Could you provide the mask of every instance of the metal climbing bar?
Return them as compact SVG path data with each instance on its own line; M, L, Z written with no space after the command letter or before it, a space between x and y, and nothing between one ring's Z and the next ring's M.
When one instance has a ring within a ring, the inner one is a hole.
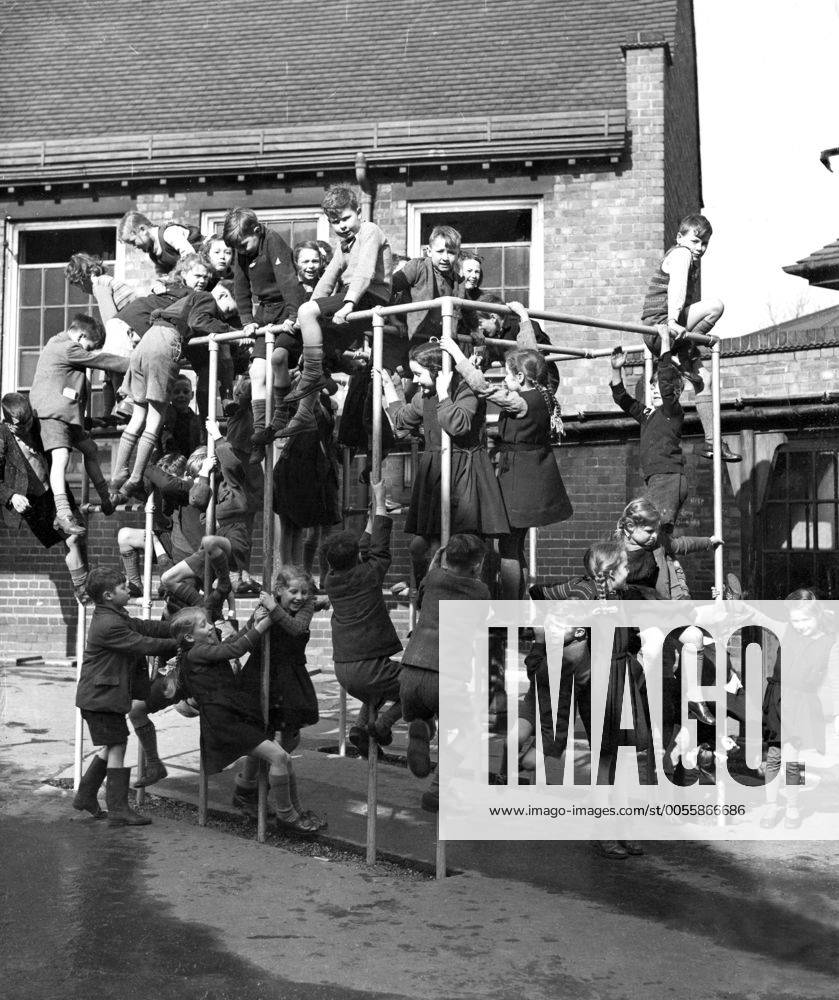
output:
M153 529L155 506L153 489L149 494L145 504L143 570L143 591L141 615L142 619L147 621L151 620L152 606L152 566L154 549L153 542ZM137 773L138 780L145 776L145 755L142 745L138 742ZM140 786L136 792L138 804L142 805L145 800L146 791L145 786Z
M718 540L723 538L722 483L722 455L720 371L721 367L721 352L719 340L712 345L712 387L713 439L713 516L714 534ZM714 565L715 595L718 600L722 600L724 587L723 570L723 546L719 543L714 550Z
M264 591L272 591L275 517L273 507L273 468L274 444L270 440L265 446L265 470L263 491L263 563L262 570ZM257 842L264 843L267 835L268 807L268 782L267 763L261 762L258 778ZM264 327L265 339L266 371L265 426L270 428L273 417L273 371L272 358L275 337L271 325ZM262 641L262 660L261 693L263 719L266 727L269 723L271 642L269 629L264 635Z
M82 774L84 735L83 720L80 708L75 707L74 738L74 759L73 788L78 789ZM81 600L77 600L76 669L76 687L78 688L85 648L87 619L85 605ZM86 507L89 497L89 484L85 466L82 463L81 480L81 506ZM89 416L90 406L90 391L91 369L87 369L85 375L86 402L85 409L85 417Z

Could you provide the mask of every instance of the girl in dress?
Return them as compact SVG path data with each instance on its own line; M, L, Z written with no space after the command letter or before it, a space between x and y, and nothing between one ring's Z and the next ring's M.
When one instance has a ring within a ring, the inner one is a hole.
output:
M451 355L459 374L479 398L496 404L501 411L498 427L498 479L511 531L500 539L502 598L514 600L524 596L525 542L528 528L556 523L569 518L573 512L551 446L561 428L558 403L548 386L546 361L535 347L536 341L527 311L518 303L509 303L520 319L519 348L508 352L505 357L506 374L503 386L492 385L463 353L452 337L441 340L441 347Z

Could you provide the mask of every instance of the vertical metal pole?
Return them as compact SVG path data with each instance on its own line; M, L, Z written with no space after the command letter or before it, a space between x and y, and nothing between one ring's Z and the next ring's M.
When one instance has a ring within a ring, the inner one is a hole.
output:
M441 435L441 545L446 546L451 532L451 438L444 430ZM441 310L442 332L444 337L453 337L453 303L450 297L444 297L441 302ZM446 877L445 841L439 837L439 811L436 832L436 845L435 858L436 878L441 879ZM443 731L438 732L438 780L442 756L442 749L446 737ZM447 352L443 352L443 372L451 373L451 357ZM442 780L440 780L440 794L442 794Z
M529 529L529 553L528 576L528 582L533 581L537 576L537 552L538 528L534 526Z
M712 346L712 397L714 442L713 447L713 482L714 512L713 525L714 535L723 538L722 485L722 444L721 427L720 342L716 341ZM721 545L714 550L714 581L717 599L721 600L723 595L723 550Z
M74 789L78 789L82 774L83 748L84 739L82 714L80 709L76 707L75 712L74 752L74 768L73 785ZM84 654L86 633L86 606L78 601L77 611L76 664L76 683L77 687L80 680L81 668Z
M141 616L143 620L151 620L152 604L152 566L154 549L153 544L153 526L155 506L154 499L154 490L149 493L145 506L144 558L143 567L143 595ZM145 756L142 746L138 742L137 777L142 778L145 774ZM136 790L138 804L142 805L145 800L146 787L141 787Z
M216 421L216 405L218 370L218 344L211 333L208 340L209 363L208 368L208 396L207 419L208 424ZM206 826L208 792L207 777L202 758L199 764L198 826ZM216 477L215 471L211 471L209 479L210 493L205 519L205 534L210 535L215 533ZM213 573L208 554L205 556L204 583L205 601L212 589ZM207 449L208 459L215 456L215 440L208 431L207 436Z
M447 544L451 531L451 439L444 430L441 435L441 536L440 541L442 547ZM441 301L442 332L444 337L453 335L453 303L451 297L443 297ZM451 358L447 352L443 352L443 373L452 373Z
M645 407L652 407L652 394L651 380L653 372L653 357L649 348L644 347L644 389Z
M342 450L342 517L344 531L348 526L349 517L348 512L350 504L350 483L351 465L350 448L345 445ZM347 696L344 688L339 685L338 755L342 757L346 756L347 704Z
M274 445L272 440L266 445L265 458L263 516L263 590L270 592L272 584L274 547L273 472ZM267 764L261 761L258 780L257 842L262 843L266 841L268 814L268 781ZM273 416L273 378L272 357L274 346L274 333L270 325L265 328L266 381L265 417L266 427L270 427ZM263 719L267 728L269 720L270 659L270 628L262 637L262 661L261 694Z
M409 611L409 631L413 631L416 624L417 612L418 584L420 583L415 578L413 561L411 561L409 581L410 581L410 589L409 596L410 600ZM416 437L411 436L411 479L412 485L415 480L417 473L419 458L419 443Z
M384 319L378 312L373 315L372 360L373 391L371 457L371 484L382 480L382 374ZM368 766L366 853L366 863L371 865L376 863L376 833L378 797L377 784L378 744L372 734L369 743ZM376 707L371 704L368 708L368 723L371 730L376 719Z
M83 750L84 738L83 721L80 709L75 708L74 745L74 789L78 787L82 774ZM78 687L84 653L86 637L86 606L79 600L77 608L76 667L76 683ZM81 506L83 507L88 503L89 495L89 483L86 471L83 464L81 475ZM85 387L86 394L85 415L90 415L90 389L91 369L87 369Z

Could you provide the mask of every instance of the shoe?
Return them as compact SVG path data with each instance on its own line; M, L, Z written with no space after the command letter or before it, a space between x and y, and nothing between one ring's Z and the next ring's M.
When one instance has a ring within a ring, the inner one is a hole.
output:
M302 836L311 836L316 835L318 831L318 827L315 821L304 814L298 814L294 820L285 820L278 814L276 820L276 828L281 831L292 832Z
M87 811L96 819L102 819L108 815L99 805L97 794L107 774L107 762L95 755L80 781L73 800L73 808L79 811Z
M738 463L742 461L742 456L733 452L725 441L722 441L721 456L723 462L732 463ZM711 460L713 459L713 442L706 440L702 448L699 453L701 457Z
M390 591L392 596L398 599L403 599L409 597L410 593L410 585L404 581L399 581L391 586Z
M759 824L762 829L773 829L780 821L782 815L782 811L780 807L775 805L772 811L768 811L761 819Z
M146 761L144 774L134 782L133 788L143 788L158 782L168 776L168 772L165 766L160 762L154 762Z
M73 588L75 598L81 605L88 605L90 602L90 597L86 589L86 581L85 583L75 584Z
M315 811L306 809L300 812L301 817L309 821L315 826L318 831L326 829L328 826L328 820L324 817L320 817Z
M377 744L381 747L391 746L393 740L393 736L391 728L380 723L378 718L375 723L367 729L369 734L375 739Z
M425 811L435 813L439 813L439 793L437 789L431 789L422 794L421 801L421 808Z
M57 514L53 522L53 527L57 530L63 531L66 534L71 535L84 536L86 533L86 528L81 524L71 515L68 517Z
M715 719L705 703L700 701L688 701L688 716L706 725L711 726L715 725Z
M321 373L317 378L307 384L306 380L302 378L298 381L297 385L289 392L284 401L286 404L296 402L313 393L318 392L328 386L328 382L325 376Z
M222 413L225 418L229 418L232 416L237 415L240 411L240 404L235 400L231 398L222 399Z
M240 810L248 817L254 819L258 819L258 789L245 788L236 784L232 798L232 805ZM267 805L267 819L277 819L277 813L275 805L269 798Z
M357 749L360 756L367 759L369 753L369 735L367 731L355 725L350 728L348 735L348 741Z
M802 821L800 813L797 808L788 806L785 813L784 822L784 827L791 830L798 829L801 825Z
M273 426L269 425L254 432L251 436L250 441L252 448L264 448L275 439L276 433Z
M601 857L611 860L625 860L630 854L621 843L615 840L597 841L597 846Z
M115 510L115 505L110 496L100 498L100 508L103 515L110 516L114 514Z
M129 478L122 486L120 490L121 494L134 500L145 503L147 499L147 493L142 483L133 481Z
M109 827L140 826L151 825L151 819L136 812L128 803L128 795L130 775L130 768L107 768L106 797L108 808L108 818L107 822Z
M743 600L743 594L742 587L738 577L733 573L726 574L726 584L723 595L725 600Z
M423 720L413 720L409 723L408 730L407 763L409 769L413 775L419 778L425 778L430 774L432 768L429 745L431 737L430 726Z
M317 422L313 412L308 410L302 411L299 408L287 425L283 428L275 433L275 439L282 439L289 438L308 431L317 431Z
M132 581L128 581L128 586L129 596L132 598L139 598L143 596L143 587Z
M645 852L642 846L638 842L628 841L618 841L618 843L626 852L629 856L643 856Z

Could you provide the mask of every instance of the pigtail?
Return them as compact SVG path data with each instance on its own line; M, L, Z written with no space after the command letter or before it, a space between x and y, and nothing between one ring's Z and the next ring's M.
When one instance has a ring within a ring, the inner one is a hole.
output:
M536 386L542 396L549 411L550 427L550 444L557 444L561 443L561 439L565 434L564 424L561 417L561 408L559 402L549 388L541 383L537 381Z
M165 694L168 699L178 697L182 699L186 697L184 680L186 659L192 644L182 639L178 647L174 665L166 676L165 685Z
M607 597L606 574L601 571L597 571L593 577L597 593L597 601L606 601Z

